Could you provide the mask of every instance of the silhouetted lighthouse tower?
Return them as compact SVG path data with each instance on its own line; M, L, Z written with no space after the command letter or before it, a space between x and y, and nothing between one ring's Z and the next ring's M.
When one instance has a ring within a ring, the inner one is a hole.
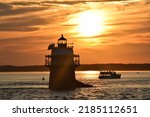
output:
M67 45L67 39L64 38L63 35L58 39L58 43L57 44L53 43L49 44L48 49L49 50L51 50L51 54L45 56L45 62L46 66L48 66L50 70L49 83L49 88L55 90L68 90L73 89L77 86L79 82L76 81L75 76L75 68L80 65L80 60L79 55L74 54L73 49L73 43L70 43L70 45Z

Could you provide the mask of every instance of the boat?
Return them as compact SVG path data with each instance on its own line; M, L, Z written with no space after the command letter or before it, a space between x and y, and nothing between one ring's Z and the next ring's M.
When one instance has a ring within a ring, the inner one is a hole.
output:
M121 74L119 74L113 71L101 71L99 75L99 79L120 79L121 78Z

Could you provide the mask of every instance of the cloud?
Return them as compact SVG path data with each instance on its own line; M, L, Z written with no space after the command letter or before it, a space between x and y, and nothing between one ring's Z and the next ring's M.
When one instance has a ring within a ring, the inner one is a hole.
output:
M50 39L52 38L45 36L40 35L42 36L29 36L25 35L27 36L18 37L6 38L2 38L1 36L0 41L1 46L7 47L10 46L17 46L15 47L20 46L25 47L30 45L30 46L38 44L42 44L49 41L47 39L51 38Z
M23 27L0 27L0 31L25 31L23 32L34 31L39 30L39 28L37 27L33 27L29 26L31 27L27 27L21 26Z
M150 3L150 0L142 0L143 3L148 4Z
M8 4L0 2L0 11L7 10L13 9L12 8L12 6Z
M81 3L85 4L83 3L94 2L98 2L96 3L101 2L111 2L115 1L116 2L117 1L122 2L120 1L124 2L128 2L129 1L131 4L131 0L67 0L68 1L64 0L60 1L54 0L50 1L46 0L44 1L35 1L37 2L33 1L32 2L28 1L16 1L8 3L5 4L10 5L14 5L25 6L34 5L43 6L47 6L55 4L62 5L60 4L67 5L73 5ZM143 0L146 1L150 1L148 0ZM134 0L133 2L135 2ZM4 4L3 2L2 4Z
M11 7L5 7L4 8L5 4L3 4L3 8L4 9L0 10L0 15L2 16L15 15L28 13L31 12L29 13L33 12L37 12L42 11L48 9L47 7L28 7L14 8L10 6Z
M149 26L145 26L145 27L138 28L127 30L126 32L133 34L134 33L139 33L137 34L142 33L149 33L150 31L150 27Z
M51 4L61 4L72 5L81 3L85 3L85 1L43 1L42 4L44 5L48 4L46 5Z
M1 21L0 24L0 31L34 31L39 29L39 25L46 25L48 22L43 18L38 17L33 15L34 16L27 16L15 18L10 18L9 20L5 21Z
M18 5L21 6L19 5L23 6L36 5L40 5L41 2L33 2L27 1L29 2L21 1L16 1L8 4L14 5Z
M50 1L46 0L48 1L34 2L23 2L25 1L17 2L19 1L15 2L13 2L10 4L17 5L36 5L34 4L40 5L38 4L44 5L57 4L61 4L72 5L81 3L92 2L105 2L120 1L129 1L127 0L66 0L68 1L64 0L60 1L54 0Z
M41 3L43 2L15 2L11 3L0 3L1 8L0 11L0 17L1 15L0 24L0 31L25 31L23 32L34 31L39 30L41 25L42 25L42 28L45 25L50 25L54 23L59 22L59 23L65 20L66 17L65 16L70 14L72 14L67 11L63 9L65 7L59 9L59 6L56 6L52 8L47 6L45 6L42 4ZM17 7L15 6L14 8L14 5L17 5ZM43 12L46 10L47 10L47 12ZM32 6L27 6L30 5ZM19 4L19 8L18 6ZM59 11L61 12L58 12Z
M72 5L81 3L94 2L105 2L120 1L118 2L123 1L129 1L127 0L94 0L96 1L90 0L78 0L74 1L71 0L67 1L44 1L38 2L40 1L36 2L27 2L23 1L17 2L6 3L4 2L0 2L0 15L3 16L16 15L28 13L37 12L50 9L49 5L50 6L61 5ZM132 2L128 3L131 4L131 3ZM17 7L18 6L20 7Z

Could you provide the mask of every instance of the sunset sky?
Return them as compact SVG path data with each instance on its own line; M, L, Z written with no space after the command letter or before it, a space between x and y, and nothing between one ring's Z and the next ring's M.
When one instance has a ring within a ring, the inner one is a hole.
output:
M44 64L44 56L50 52L47 49L47 47L50 42L56 42L62 33L67 40L74 43L74 52L80 55L81 63L82 64L109 63L150 63L150 0L84 0L1 0L0 5L0 65L40 65ZM90 2L95 1L97 2Z

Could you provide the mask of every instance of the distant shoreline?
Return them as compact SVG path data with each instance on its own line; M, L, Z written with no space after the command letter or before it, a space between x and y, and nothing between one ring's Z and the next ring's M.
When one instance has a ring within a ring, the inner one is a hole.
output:
M83 64L78 67L77 67L76 71L80 71L95 70L99 71L104 70L109 70L124 71L150 71L150 63L146 63L148 64ZM35 71L39 72L40 70L40 72L49 71L49 70L46 66L42 65L25 66L17 66L7 65L3 65L5 66L0 66L0 72L37 72Z

